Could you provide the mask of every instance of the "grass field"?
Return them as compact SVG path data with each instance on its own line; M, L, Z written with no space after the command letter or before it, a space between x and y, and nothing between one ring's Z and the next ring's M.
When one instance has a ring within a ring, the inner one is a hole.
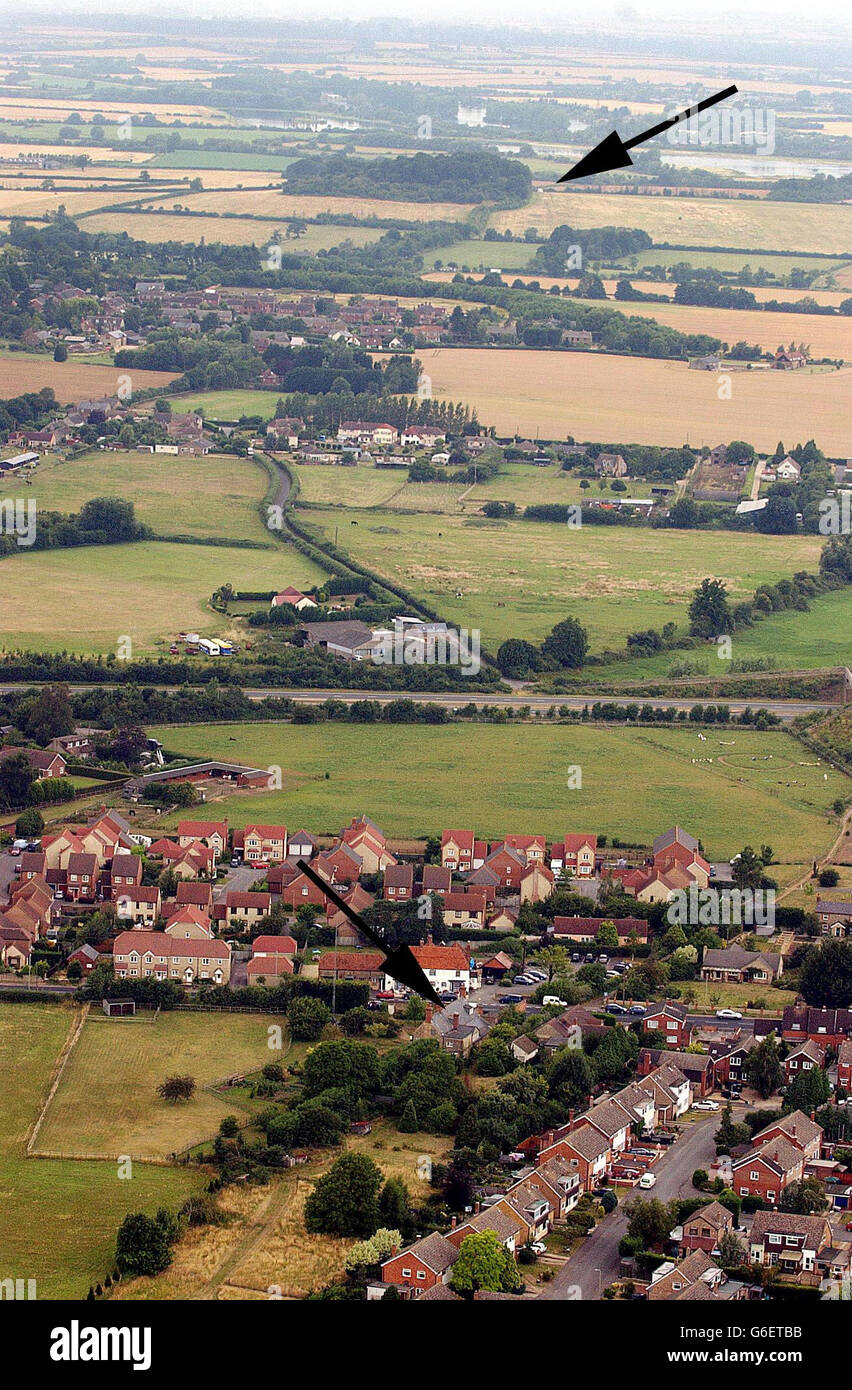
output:
M674 250L655 246L637 253L635 257L625 258L625 268L635 260L637 266L669 266L684 262L696 267L738 272L748 265L754 270L764 269L779 277L788 275L792 269L817 270L826 275L849 264L847 260L836 257L818 257L790 254L771 254L769 250L749 252L745 258L739 253L704 250L698 247L678 245ZM770 292L769 297L787 298L786 290L782 295L776 287ZM674 237L668 236L664 240L673 241ZM768 206L779 206L774 203Z
M613 225L644 229L655 242L680 243L698 247L727 247L759 250L817 252L840 257L852 255L852 206L826 204L784 203L782 213L775 202L704 198L669 198L641 195L571 193L560 190L535 193L525 207L498 211L490 217L490 224L500 231L510 228L516 236L532 225L547 236L557 226L564 224L580 228Z
M95 1012L89 1017L48 1110L37 1141L37 1152L50 1155L70 1153L103 1157L126 1153L138 1159L163 1159L213 1135L232 1106L207 1087L234 1074L255 1070L276 1056L268 1049L268 1025L282 1022L272 1016L228 1015L226 1028L215 1014L161 1013L155 1024L147 1013L133 1020L109 1020ZM174 1072L193 1076L199 1088L189 1103L175 1105L158 1098L156 1086Z
M183 456L178 460L171 456L132 452L97 451L69 462L45 458L32 475L31 490L40 508L68 513L76 512L87 499L102 496L121 496L134 503L137 519L161 534L183 534L215 538L267 540L258 509L267 489L267 474L249 460L230 455Z
M405 488L408 470L377 469L371 465L342 466L331 464L327 465L305 465L293 469L299 480L301 501L349 507L368 507L380 505Z
M35 392L50 386L61 404L74 403L82 399L115 395L119 388L119 376L130 374L134 389L140 390L167 385L175 377L175 373L97 365L70 359L64 363L55 363L49 354L0 353L0 398L9 398L25 392Z
M494 242L481 239L470 239L427 251L424 255L424 263L428 268L439 262L444 266L450 263L475 267L483 266L487 269L493 267L508 271L527 267L537 248L534 244L519 242Z
M164 649L179 630L196 630L208 635L245 635L229 629L227 619L207 607L211 593L225 582L255 590L276 589L291 584L302 587L321 582L325 574L291 548L275 543L263 550L209 545L186 545L152 542L15 554L0 559L0 647L10 650L31 649L80 653L115 653L120 637L130 636L134 656Z
M710 860L730 856L745 844L771 840L779 860L799 864L824 850L836 831L827 810L837 795L848 795L849 779L819 765L786 733L759 734L738 729L699 742L696 733L678 728L652 730L522 725L511 727L460 725L425 730L412 726L237 724L203 728L190 726L151 730L171 748L191 756L226 756L283 768L283 791L217 799L215 807L236 826L258 819L304 825L314 834L335 833L355 810L369 815L391 836L426 836L456 822L491 840L512 830L558 837L580 827L648 844L666 825L680 823L701 837ZM582 768L582 789L568 790L569 768Z
M167 153L159 154L149 161L146 168L167 168L191 171L216 170L262 171L281 172L297 157L278 154L234 152L185 148Z
M36 1278L38 1299L83 1299L90 1284L102 1279L113 1268L116 1230L127 1211L155 1211L161 1204L174 1208L201 1185L201 1176L190 1169L135 1164L131 1180L119 1180L115 1162L24 1158L26 1138L49 1091L51 1074L64 1045L75 1014L66 1006L0 1003L0 1066L4 1078L0 1103L0 1277Z
M718 373L691 370L686 364L647 358L628 358L602 353L559 353L519 349L422 349L418 354L436 396L465 401L477 408L479 419L502 433L559 440L569 434L580 440L599 440L713 447L721 437L747 439L762 451L773 450L779 438L792 442L814 438L827 454L845 458L848 444L848 401L852 369L785 373L769 371L731 372L730 399L720 399Z
M687 608L693 590L706 575L724 579L734 602L750 597L758 583L792 575L798 569L817 569L821 537L765 537L754 534L702 533L699 541L689 532L586 526L579 528L518 520L488 525L472 524L465 517L416 515L386 511L352 511L342 523L337 513L303 512L304 521L329 536L338 525L340 546L375 571L397 580L457 624L481 629L483 642L490 647L509 636L541 640L555 623L571 613L589 629L591 650L622 645L628 633L674 621L685 629Z
M273 417L280 393L267 390L237 390L212 391L177 395L171 398L173 409L176 413L203 411L207 418L213 420L235 421L244 416L258 416L268 420Z

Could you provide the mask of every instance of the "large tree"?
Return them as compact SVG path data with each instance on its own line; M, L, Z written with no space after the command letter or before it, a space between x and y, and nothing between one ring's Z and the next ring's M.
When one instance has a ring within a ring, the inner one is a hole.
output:
M709 638L731 633L732 619L727 597L726 587L720 580L705 578L695 591L689 609L691 635Z
M461 1243L458 1258L453 1267L451 1286L457 1293L472 1294L480 1290L496 1292L511 1292L519 1288L521 1282L513 1257L492 1230L468 1235Z
M586 629L575 619L570 617L555 625L541 647L544 654L557 662L559 666L576 669L583 666L588 649L588 635Z
M378 1195L383 1175L378 1166L366 1155L351 1152L343 1154L317 1182L305 1205L305 1224L308 1232L350 1237L367 1238L374 1234L379 1224Z
M784 1076L779 1050L774 1034L768 1034L749 1056L746 1069L749 1085L758 1091L762 1098L766 1099L782 1085Z
M847 1008L852 1000L852 942L831 939L807 951L800 971L799 989L807 1004L818 1007Z

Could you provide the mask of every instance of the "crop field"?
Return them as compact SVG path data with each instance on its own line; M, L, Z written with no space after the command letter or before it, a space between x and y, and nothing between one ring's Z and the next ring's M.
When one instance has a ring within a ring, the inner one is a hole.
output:
M750 597L758 583L791 576L798 569L816 570L822 539L816 536L766 537L754 534L704 533L699 539L687 532L593 526L579 528L518 520L488 524L463 517L352 510L347 519L357 525L341 526L340 543L356 560L401 583L458 625L481 629L483 643L492 647L509 636L541 640L555 623L570 614L578 618L589 631L592 651L622 645L628 633L674 621L685 628L691 592L707 575L725 580L734 602ZM305 522L329 536L340 521L335 512L304 512Z
M0 559L0 649L17 650L24 648L81 653L115 653L120 638L130 637L134 656L164 649L179 630L196 630L209 635L238 635L229 628L227 618L208 607L211 594L224 583L255 590L310 586L323 580L325 574L292 548L276 542L262 550L202 544L183 544L147 541L128 544L13 554Z
M764 351L775 351L779 344L806 343L811 358L848 361L852 358L852 316L833 317L785 312L753 310L732 310L705 306L613 303L615 307L641 317L652 318L659 323L685 333L701 333L718 338L729 345L741 340L760 347ZM591 306L594 301L579 301ZM782 291L776 296L783 299Z
M130 372L134 389L139 390L166 385L175 378L175 373L92 364L70 358L65 363L55 363L49 354L0 353L0 398L10 398L25 392L36 392L45 387L51 387L60 403L74 403L83 399L93 399L116 394L119 385L118 376Z
M713 447L720 437L747 439L763 452L773 450L779 438L792 443L814 437L827 455L845 457L848 446L848 404L852 368L819 372L742 371L731 373L731 399L720 400L718 373L690 369L685 363L591 352L553 352L519 349L434 348L417 352L436 396L465 401L476 407L480 420L504 435L518 434L555 440L570 434L581 440L607 440L675 446Z
M533 226L546 235L562 223L578 228L612 225L645 229L655 242L682 243L698 247L726 247L788 251L817 252L840 257L852 254L852 207L843 205L769 202L687 197L669 198L653 195L567 193L560 190L535 194L523 208L496 211L489 223L500 231L510 228L516 236L523 233L526 227Z
M213 538L269 540L258 513L267 488L267 473L249 460L230 455L209 455L201 457L155 455L139 452L98 451L70 461L45 458L31 476L30 490L40 508L68 513L76 512L90 497L121 496L134 503L137 519L161 534L183 534Z
M283 768L283 790L218 799L214 806L236 826L257 818L303 825L315 834L337 833L354 806L375 820L389 836L424 837L451 823L472 824L483 838L494 839L514 828L555 838L584 824L610 836L650 843L662 824L679 823L700 833L709 859L728 857L745 843L775 842L793 862L802 863L828 845L835 832L829 806L838 795L848 796L848 778L818 764L786 733L763 734L737 729L709 735L705 744L690 729L617 729L567 725L497 727L465 724L425 729L412 726L295 725L270 723L172 727L151 730L170 747L191 756L236 758ZM568 790L569 768L582 768L582 788Z
M306 254L340 245L346 239L359 246L375 241L383 234L380 228L324 226L309 225L303 237L286 239L287 224L284 220L159 213L121 211L88 215L81 225L86 232L127 232L136 239L155 243L167 241L219 243L223 245L266 245L276 231L280 233L282 249L288 254ZM288 215L281 209L280 218Z
M153 1213L161 1204L174 1208L201 1185L201 1176L190 1169L135 1164L131 1181L119 1181L115 1162L81 1161L24 1157L27 1137L47 1096L52 1073L77 1014L65 1006L0 1003L0 1064L4 1078L0 1099L0 1277L35 1278L39 1299L84 1299L88 1286L102 1279L113 1268L116 1230L127 1211L143 1210Z
M634 261L639 268L647 266L669 266L684 262L696 268L706 268L738 273L747 265L753 270L765 270L779 277L786 276L794 269L816 270L820 273L817 281L848 265L849 261L840 257L785 254L773 254L769 251L748 251L745 261L741 253L712 251L690 246L677 246L672 249L657 246L636 253L635 257L625 258L623 265L626 271ZM768 297L789 298L786 288L772 287Z
M360 218L372 217L410 221L464 221L476 204L404 201L374 198L287 194L272 190L259 193L231 190L225 196L209 193L189 194L181 201L195 212L242 214L268 218L291 217L311 218L322 212L350 214ZM152 206L166 206L152 198ZM6 211L0 199L0 213Z
M154 1023L149 1013L132 1020L110 1020L96 1013L90 1014L49 1107L37 1141L38 1153L110 1156L126 1153L138 1159L163 1158L214 1135L222 1118L234 1108L209 1088L213 1083L260 1067L270 1060L267 1025L283 1021L272 1016L230 1015L227 1030L216 1015L163 1012ZM159 1099L155 1087L174 1072L194 1076L198 1088L192 1101L176 1105Z

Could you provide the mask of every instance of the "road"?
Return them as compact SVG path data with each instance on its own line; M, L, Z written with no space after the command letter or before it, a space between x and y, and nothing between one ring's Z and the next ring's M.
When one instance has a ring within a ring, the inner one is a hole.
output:
M564 1300L580 1298L584 1300L598 1300L601 1292L618 1276L620 1261L618 1246L627 1229L628 1219L621 1204L613 1213L603 1219L540 1294L541 1299ZM653 1170L657 1177L656 1186L646 1193L635 1192L637 1196L655 1197L665 1201L682 1196L695 1196L690 1177L697 1167L708 1169L715 1156L714 1134L719 1124L719 1115L714 1113L687 1125L681 1137L656 1163Z
M367 699L383 704L404 698L454 709L471 702L481 707L516 709L527 707L536 712L563 707L579 711L598 700L607 703L647 703L656 707L688 710L708 702L708 698L648 697L634 690L613 694L588 693L576 695L545 696L521 693L503 694L472 692L469 697L464 690L437 693L412 690L377 691L360 689L314 689L279 687L258 688L244 687L244 693L250 701L259 702L268 698L287 698L299 703L318 704L330 699L349 702ZM765 709L786 723L803 714L827 712L838 707L837 702L812 700L732 699L710 697L711 703L725 702L733 714L738 715L747 707ZM69 684L69 690L73 693L123 688L119 683ZM0 685L0 694L18 693L38 687L39 682L19 682ZM171 686L151 686L167 693L177 689ZM663 731L667 725L654 725L657 732Z

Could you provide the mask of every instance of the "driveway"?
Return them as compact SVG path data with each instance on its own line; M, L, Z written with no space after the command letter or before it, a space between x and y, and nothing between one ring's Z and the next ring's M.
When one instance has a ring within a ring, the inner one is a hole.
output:
M597 1300L603 1290L618 1276L620 1261L618 1246L627 1229L628 1219L621 1204L613 1213L603 1219L541 1293L541 1299L566 1300L570 1299ZM663 1202L678 1197L695 1196L690 1177L696 1168L708 1169L715 1156L714 1134L719 1124L719 1114L710 1114L686 1125L681 1136L655 1164L653 1170L657 1178L656 1186L647 1192L635 1191L637 1196L659 1197Z

